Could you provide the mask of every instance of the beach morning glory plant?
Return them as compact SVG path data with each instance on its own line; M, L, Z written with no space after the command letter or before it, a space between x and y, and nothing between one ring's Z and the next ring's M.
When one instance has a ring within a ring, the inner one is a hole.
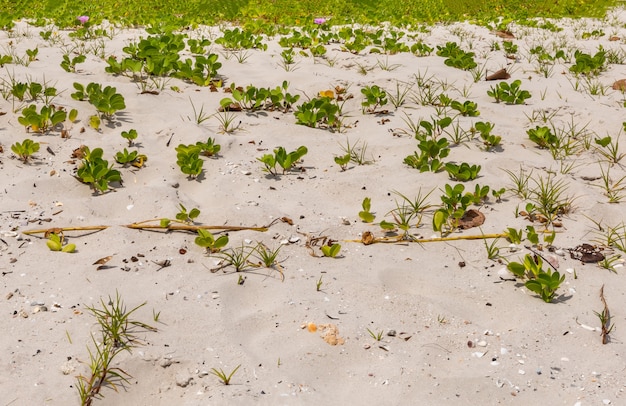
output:
M89 16L83 15L82 16L78 16L77 19L80 23L82 25L83 25L89 21Z

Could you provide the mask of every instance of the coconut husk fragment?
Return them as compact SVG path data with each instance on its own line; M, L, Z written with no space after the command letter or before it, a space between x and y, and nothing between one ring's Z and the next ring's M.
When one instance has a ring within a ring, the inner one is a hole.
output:
M485 219L484 214L479 211L475 209L468 209L465 213L459 220L458 228L463 229L467 229L480 226L484 223Z
M490 75L487 75L485 80L489 81L498 80L505 80L510 78L511 77L509 73L505 69L501 69Z
M510 31L506 30L507 31L495 31L492 33L498 37L505 39L515 39L515 36Z
M615 81L612 86L612 89L615 90L622 91L626 91L626 79L622 79Z

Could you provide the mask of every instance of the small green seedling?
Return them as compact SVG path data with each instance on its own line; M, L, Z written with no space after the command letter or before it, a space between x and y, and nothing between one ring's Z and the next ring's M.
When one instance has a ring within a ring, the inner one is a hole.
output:
M549 303L553 300L556 295L556 291L565 279L565 275L560 275L558 271L552 272L549 268L547 272L542 272L534 279L528 281L524 284L528 289L538 294L544 302Z
M344 171L347 169L347 165L350 163L351 159L351 154L349 153L344 155L334 157L334 161L339 165L342 171Z
M516 80L511 83L501 82L497 85L490 88L487 92L489 96L494 98L497 103L502 101L508 104L524 104L526 99L531 98L531 94L527 90L523 90L520 88L521 84L521 80Z
M455 100L456 101L451 101L450 105L452 109L457 110L463 116L475 117L480 115L480 113L477 109L477 103L468 100L462 103Z
M51 251L58 251L62 252L71 253L75 252L76 247L75 244L70 243L70 244L63 245L64 239L62 233L61 235L54 233L50 233L48 237L48 241L46 243L48 247Z
M483 241L487 254L488 259L493 260L499 260L500 258L500 249L497 245L499 238L497 238L493 239L491 243L488 243L486 237Z
M528 135L530 140L537 144L540 148L545 149L549 149L557 147L559 140L557 136L552 133L549 127L544 126L542 127L536 126L536 128L527 130Z
M219 253L218 256L222 258L223 264L218 269L224 268L228 266L233 266L236 272L241 272L245 270L247 266L251 264L248 259L255 251L255 250L245 246L242 244L240 247L227 249Z
M549 268L546 272L542 269L543 263L541 257L528 254L524 257L523 263L515 262L511 262L506 266L515 276L527 280L524 285L530 290L538 294L544 301L548 303L552 301L556 295L556 291L565 279L565 275L560 275L558 271L551 271Z
M272 268L273 266L278 264L278 255L280 250L283 246L279 246L273 250L269 248L263 243L258 243L255 248L256 256L266 268Z
M291 169L309 150L304 146L300 146L297 150L287 153L284 147L279 147L274 150L274 154L266 154L259 158L257 160L263 163L265 167L264 170L272 175L277 176L278 174L276 166L281 166L283 174Z
M122 131L120 136L128 141L128 146L132 148L133 142L138 136L138 132L134 129L130 129L129 131Z
M63 55L63 60L60 65L66 72L76 72L76 66L77 64L85 62L86 58L86 56L82 54L72 58L67 54Z
M375 113L377 108L387 104L387 94L385 90L376 85L372 85L361 89L361 92L365 98L361 104L363 109L363 113Z
M189 223L187 224L193 223L196 218L200 215L200 210L196 208L191 209L188 213L186 207L181 204L179 204L180 210L176 215L176 219L184 223Z
M495 199L496 202L499 203L502 201L502 197L506 191L506 190L507 189L503 188L498 189L500 190L492 189L492 194Z
M437 172L443 169L444 165L442 159L448 156L450 152L449 144L447 138L439 138L438 140L430 139L425 139L419 142L418 146L420 153L416 152L412 155L407 156L404 160L404 163L423 172L429 172L427 171Z
M371 209L371 198L367 197L365 197L362 202L362 208L363 210L358 213L358 214L362 221L366 223L370 223L373 222L376 216L370 211Z
M198 235L195 239L195 244L206 249L210 253L219 252L221 248L225 247L228 243L229 239L227 235L223 235L216 239L213 234L206 230L202 229L197 230Z
M199 158L201 148L194 144L188 145L181 144L176 148L177 156L177 163L182 173L188 175L189 179L194 179L202 173L203 160Z
M109 166L108 162L102 158L103 154L103 150L101 148L97 148L92 151L85 147L84 152L85 156L83 160L82 165L78 168L76 176L81 182L91 184L94 191L97 192L104 192L108 190L110 183L115 182L121 182L122 179L119 171L112 169L113 165Z
M81 101L86 100L95 107L101 116L111 121L115 113L126 108L125 101L123 95L117 93L115 87L107 86L104 89L100 84L92 82L85 86L76 82L72 85L77 92L70 94L73 99Z
M319 292L322 290L323 281L323 277L321 275L320 277L316 282L316 291Z
M381 341L384 333L382 330L377 333L375 333L371 330L368 327L367 330L370 335L373 339L377 341Z
M298 106L294 113L296 120L296 124L303 125L314 128L320 126L325 126L330 129L340 126L339 114L340 116L340 108L333 98L327 97L318 97L313 99Z
M137 151L128 151L125 147L124 150L116 153L115 158L116 162L120 163L125 167L132 165L139 168L143 167L144 163L147 159L146 155L141 154Z
M66 111L61 109L57 110L52 106L43 106L38 112L36 105L32 104L22 110L22 116L18 117L18 122L28 130L29 128L36 133L45 133L51 130L56 126L64 121L67 117Z
M242 365L238 365L235 369L230 372L230 374L226 374L221 368L219 370L214 368L212 368L210 372L214 375L225 385L229 385L232 378L237 371L240 367Z
M478 184L476 184L473 193L469 193L470 196L472 200L472 203L476 205L480 205L488 200L488 196L490 189L491 188L487 185L482 186Z
M626 156L626 153L621 153L619 145L619 136L614 140L611 136L607 136L603 138L597 138L593 141L600 147L596 147L596 150L612 164L616 164ZM626 131L626 122L623 123L624 131Z
M341 245L337 243L335 243L329 244L331 243L324 245L320 248L322 252L325 257L336 258L339 253L341 249Z
M432 222L434 230L439 232L443 235L444 232L450 233L457 228L459 220L465 213L468 206L472 203L473 198L471 193L464 193L465 187L463 184L457 184L453 186L446 184L444 190L444 194L440 196L442 203L441 207L434 213Z
M32 156L35 153L39 151L40 145L38 142L35 142L31 139L26 139L21 143L17 142L11 146L11 150L15 153L17 157L23 161L26 164Z
M576 75L596 76L600 74L601 71L605 69L606 57L606 52L602 50L599 51L594 55L587 54L577 49L574 54L575 60L575 64L568 69Z
M501 136L490 134L494 127L494 124L487 122L478 122L474 125L474 129L479 132L480 136L482 140L486 150L489 151L493 148L499 146L501 143Z
M210 137L209 137L206 142L196 142L196 146L200 147L201 151L201 154L207 157L216 157L221 149L221 145L215 143L215 139Z
M445 163L445 169L448 173L451 179L463 182L476 179L480 171L481 167L480 165L470 165L464 162L459 165L452 163Z

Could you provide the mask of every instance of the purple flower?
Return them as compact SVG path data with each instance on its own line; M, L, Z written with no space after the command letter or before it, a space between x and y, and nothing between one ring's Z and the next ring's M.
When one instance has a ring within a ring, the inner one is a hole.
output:
M326 23L326 19L324 18L315 18L314 20L314 24L320 25Z
M77 20L83 25L89 21L89 16L83 15L78 17L77 16Z

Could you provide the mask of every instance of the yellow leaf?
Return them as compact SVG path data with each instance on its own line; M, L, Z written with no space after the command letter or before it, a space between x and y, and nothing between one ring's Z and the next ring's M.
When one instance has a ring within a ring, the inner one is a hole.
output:
M319 96L322 97L334 98L334 94L333 90L323 90L319 92Z

